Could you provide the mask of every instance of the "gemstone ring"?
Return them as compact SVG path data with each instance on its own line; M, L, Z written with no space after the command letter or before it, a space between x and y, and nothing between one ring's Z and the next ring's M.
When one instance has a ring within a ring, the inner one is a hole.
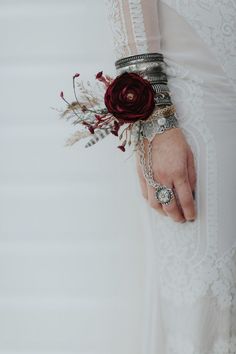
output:
M159 203L166 205L170 204L170 203L174 198L175 197L174 193L172 189L167 187L163 185L157 187L155 192L155 196Z

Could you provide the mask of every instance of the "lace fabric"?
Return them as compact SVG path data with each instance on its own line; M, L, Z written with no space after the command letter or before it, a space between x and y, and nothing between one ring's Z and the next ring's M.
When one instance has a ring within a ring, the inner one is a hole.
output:
M151 219L153 243L155 247L155 267L153 271L153 282L158 280L159 304L159 310L162 314L161 322L165 329L164 333L166 337L164 353L173 354L231 354L235 353L236 331L236 306L236 242L232 243L228 250L222 253L219 240L224 237L224 233L220 234L219 207L221 195L219 191L223 192L217 171L221 168L217 155L217 143L207 123L204 98L204 82L187 69L172 63L168 70L169 78L169 86L173 93L173 98L180 114L179 120L182 128L194 153L197 173L196 201L198 217L195 223L184 225L174 223L169 219L156 215L155 211L150 210L149 215ZM146 351L154 353L164 349L159 346L157 338L153 338L154 345L152 350ZM149 304L154 308L154 299ZM153 333L153 337L158 335ZM157 322L161 320L157 318Z
M105 0L109 22L113 35L114 51L117 59L131 55L140 54L150 52L159 52L160 48L160 35L157 2L156 0L142 1L144 0Z
M236 90L236 2L233 0L202 0L198 1L182 0L160 0L172 8L184 18L196 31L214 53L216 60L218 60L220 66L224 69L225 73L235 90Z
M149 256L154 258L153 265L149 271L151 279L147 289L149 301L146 308L146 329L143 352L149 354L236 354L236 252L234 204L236 197L234 182L236 175L234 149L235 151L236 117L235 93L236 83L236 6L234 0L201 1L177 0L146 1L129 1L129 12L123 10L123 1L107 0L107 4L110 9L110 20L113 32L117 58L138 53L150 51L154 48L164 54L172 97L177 109L180 124L194 153L197 176L196 198L197 218L195 222L182 225L160 215L150 208L146 208L151 228L151 237L154 250L150 250ZM153 26L154 33L146 32L149 26L148 11L152 19L158 26ZM156 47L150 45L152 38L157 38ZM143 24L137 29L137 23ZM134 2L138 7L133 8ZM127 27L128 22L133 24ZM150 14L155 13L155 18ZM146 14L142 9L146 8Z

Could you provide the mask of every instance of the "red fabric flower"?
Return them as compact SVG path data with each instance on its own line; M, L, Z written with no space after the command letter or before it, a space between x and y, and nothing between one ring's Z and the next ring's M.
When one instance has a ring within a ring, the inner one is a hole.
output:
M108 112L114 116L120 121L126 123L132 123L138 120L146 120L150 116L154 109L155 105L155 92L152 86L148 80L146 80L139 75L135 73L131 73L125 72L115 78L111 84L107 88L104 98L104 102L107 108Z

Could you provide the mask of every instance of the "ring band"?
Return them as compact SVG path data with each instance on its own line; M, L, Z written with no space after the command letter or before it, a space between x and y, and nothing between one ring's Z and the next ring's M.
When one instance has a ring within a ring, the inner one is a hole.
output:
M175 198L175 193L174 195L173 189L169 188L164 185L161 185L157 187L155 192L155 196L159 203L166 205L170 204L173 199Z

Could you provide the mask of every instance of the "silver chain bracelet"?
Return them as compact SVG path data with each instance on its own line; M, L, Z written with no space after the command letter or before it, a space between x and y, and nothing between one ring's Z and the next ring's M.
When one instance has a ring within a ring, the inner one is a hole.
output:
M139 161L143 171L144 177L146 180L149 186L153 187L155 190L155 196L158 202L162 204L167 205L175 198L175 195L173 189L166 187L168 186L162 185L154 180L152 165L152 142L148 140L147 153L147 162L146 164L145 157L145 153L144 140L145 139L141 138L138 144Z

